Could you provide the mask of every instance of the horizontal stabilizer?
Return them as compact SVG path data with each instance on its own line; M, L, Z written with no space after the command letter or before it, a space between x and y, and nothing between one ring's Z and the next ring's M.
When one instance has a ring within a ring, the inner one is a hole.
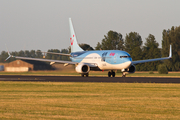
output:
M40 58L36 58L24 57L12 56L18 59L29 60L41 61L55 63L59 63L66 64L64 63L73 64L77 64L77 62L68 61L58 60L44 59Z
M49 52L47 52L35 51L38 52L49 54L54 54L59 55L73 57L69 54L61 53Z

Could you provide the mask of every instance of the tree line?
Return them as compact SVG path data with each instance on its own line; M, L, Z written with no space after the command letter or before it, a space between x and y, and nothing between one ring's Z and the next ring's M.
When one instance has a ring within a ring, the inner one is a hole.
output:
M180 26L176 27L172 26L172 28L167 30L163 30L162 35L162 50L160 47L159 49L159 45L156 40L154 35L150 34L148 36L145 41L144 46L141 36L136 32L130 32L128 35L127 33L124 39L123 38L122 34L115 31L110 30L104 37L101 42L102 43L98 42L96 47L94 48L97 50L110 50L108 49L115 50L123 50L128 52L131 56L133 60L133 61L140 60L157 58L170 56L169 55L170 44L171 46L172 44L172 59L170 60L152 62L144 63L136 65L136 70L139 71L157 71L158 69L158 65L163 64L168 70L169 71L179 71L180 69Z
M140 64L136 65L136 70L139 71L157 71L158 69L158 65L162 64L166 66L166 68L170 71L179 71L180 69L180 26L176 27L172 26L172 28L167 30L163 30L162 35L162 48L159 48L159 45L155 38L155 36L151 34L149 34L145 41L144 46L141 36L136 32L131 32L128 34L123 38L122 34L115 31L110 30L104 37L101 42L98 42L95 48L95 50L123 50L128 52L131 56L133 60L133 61L138 60L150 59L163 57L167 57L169 54L169 49L170 43L172 46L172 55L173 55L171 60L159 61ZM65 56L49 54L45 54L40 51L42 50L34 51L36 50L27 51L29 50L22 51L22 50L18 52L11 52L12 55L17 56L21 56L39 58L43 58L44 55L46 59L65 60L70 60L69 57ZM57 50L59 49L51 49L47 51L49 52L64 53L67 53L66 54L71 52L70 47L66 49ZM6 51L2 51L0 55L0 62L4 62L4 60L8 57L8 53ZM90 45L86 44L79 44L82 49L87 50L94 50ZM8 63L16 59L15 58L8 59Z

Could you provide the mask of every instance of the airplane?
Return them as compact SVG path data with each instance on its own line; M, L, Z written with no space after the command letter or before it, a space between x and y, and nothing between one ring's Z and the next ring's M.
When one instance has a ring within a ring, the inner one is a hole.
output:
M85 51L79 46L77 40L75 32L73 26L71 18L69 18L70 35L70 39L71 53L69 54L57 53L49 52L45 52L45 53L62 55L69 56L71 60L71 61L54 60L38 58L23 57L17 56L13 56L8 52L9 56L5 61L12 57L19 59L29 60L42 61L46 62L50 62L50 64L57 63L65 64L63 65L66 66L72 64L70 65L75 65L75 71L80 74L81 74L82 77L86 76L87 77L89 76L89 72L92 71L109 71L108 73L108 77L115 77L115 71L117 70L121 70L122 72L122 77L126 77L126 74L133 73L136 71L135 65L141 63L156 61L170 59L172 58L172 48L170 44L170 48L169 57L159 58L143 60L133 61L130 55L130 54L125 51L117 50L101 50Z

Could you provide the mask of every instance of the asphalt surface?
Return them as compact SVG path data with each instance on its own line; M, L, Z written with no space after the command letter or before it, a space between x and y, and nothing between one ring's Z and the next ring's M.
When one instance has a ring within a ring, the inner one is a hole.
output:
M23 81L40 82L104 82L127 83L180 83L180 78L168 78L150 77L124 77L126 78L118 77L111 78L107 77L89 77L71 76L30 76L12 75L0 75L0 81Z

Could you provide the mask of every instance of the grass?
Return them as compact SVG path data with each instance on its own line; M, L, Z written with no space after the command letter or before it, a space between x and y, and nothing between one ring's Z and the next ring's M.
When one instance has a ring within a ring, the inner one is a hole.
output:
M165 84L143 83L78 83L73 83L39 82L0 82L0 119L61 119L144 119L180 119L180 84Z
M80 76L80 74L76 73L77 72L70 70L72 71L37 71L21 72L0 72L0 75L48 75L63 76ZM180 77L180 72L170 72L167 74L160 74L156 72L153 73L155 74L149 74L149 72L135 72L137 73L129 74L128 73L127 77ZM100 76L107 77L107 71L102 72L92 71L90 72L90 76ZM122 73L116 73L117 78L118 77L121 77L122 75Z

